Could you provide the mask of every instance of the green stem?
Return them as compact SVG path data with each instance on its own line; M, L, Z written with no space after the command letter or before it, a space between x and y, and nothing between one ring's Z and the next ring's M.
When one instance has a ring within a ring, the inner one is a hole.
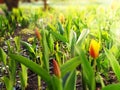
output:
M82 71L82 80L83 86L83 90L87 90L86 84L87 86L85 79L86 81L85 76L83 72L83 69Z
M38 90L41 90L41 79L39 75L38 76Z
M93 66L95 73L96 71L96 59L94 59L94 63Z

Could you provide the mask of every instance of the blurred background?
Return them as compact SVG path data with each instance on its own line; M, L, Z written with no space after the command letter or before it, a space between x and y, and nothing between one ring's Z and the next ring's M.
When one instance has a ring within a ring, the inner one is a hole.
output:
M70 6L76 6L74 7L78 6L82 6L90 4L100 4L101 6L101 4L106 6L114 4L119 4L120 0L71 0L73 1L69 0L0 0L0 4L2 4L0 6L7 6L9 11L13 10L11 9L15 7L15 8L20 7L43 7L44 10L48 9L48 7L55 7L62 8Z

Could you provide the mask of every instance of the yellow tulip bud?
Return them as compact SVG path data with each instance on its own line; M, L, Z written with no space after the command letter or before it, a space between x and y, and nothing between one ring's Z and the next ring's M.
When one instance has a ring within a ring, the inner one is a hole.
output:
M91 57L96 58L99 56L100 44L101 43L99 43L93 39L92 39L90 43L89 51L89 55L90 53Z

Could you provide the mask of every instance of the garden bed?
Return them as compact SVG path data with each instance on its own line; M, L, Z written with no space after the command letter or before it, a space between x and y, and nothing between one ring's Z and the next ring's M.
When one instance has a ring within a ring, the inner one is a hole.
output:
M119 58L120 56L119 51L120 43L116 33L118 29L118 25L120 21L119 17L120 13L119 12L119 8L110 7L106 10L103 6L93 5L94 6L89 6L85 8L81 7L80 11L76 11L76 9L67 9L66 11L62 10L62 12L54 9L49 11L44 12L39 9L34 9L34 12L28 12L23 9L15 9L10 13L5 10L5 15L0 16L0 56L0 90L6 90L15 88L15 90L75 90L73 89L80 90L110 90L116 88L115 90L119 90L119 82L120 78L119 73L120 73L119 68L120 68L119 63Z

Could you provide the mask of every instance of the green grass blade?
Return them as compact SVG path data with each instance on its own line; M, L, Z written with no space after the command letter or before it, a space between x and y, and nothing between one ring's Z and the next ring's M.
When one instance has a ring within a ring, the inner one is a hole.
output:
M15 60L21 63L27 67L40 76L41 76L41 77L48 85L50 82L51 78L48 72L42 68L37 64L26 58L22 56L14 54L12 54L8 55L12 58L11 59Z
M63 78L64 76L65 75L69 72L73 70L79 65L80 65L80 57L78 56L76 57L75 57L69 60L64 64L61 66L61 72Z
M76 80L76 71L74 71L76 70L72 71L68 77L64 87L64 90L75 90Z
M111 66L113 70L119 81L120 81L120 67L119 63L115 57L114 55L113 57L113 55L108 49L104 48L105 53L107 57L109 60Z
M102 90L120 90L120 83L116 84L112 84L104 87Z

